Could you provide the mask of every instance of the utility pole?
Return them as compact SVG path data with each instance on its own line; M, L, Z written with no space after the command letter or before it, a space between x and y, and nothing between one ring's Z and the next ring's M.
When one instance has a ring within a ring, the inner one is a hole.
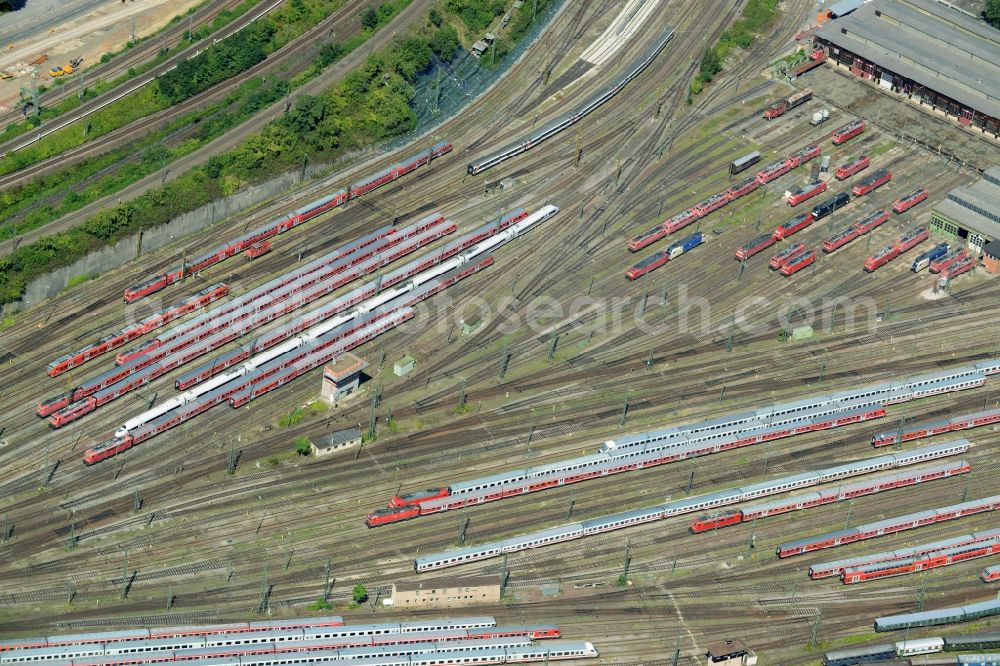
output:
M629 400L627 396L626 397L623 406L623 408L619 423L619 427L623 426L626 420L629 406Z
M129 575L128 568L128 549L126 548L124 552L124 562L121 593L119 597L123 600L127 598L129 585L128 584Z
M576 149L574 155L574 168L578 168L581 160L582 155L582 151L581 140L579 131L577 131L576 138Z
M854 500L853 498L849 501L848 512L844 529L849 529L852 518Z
M262 572L259 601L257 608L257 614L263 614L267 612L268 608L269 587L269 583L267 575L267 566L265 561Z
M646 363L647 371L651 371L652 370L654 354L651 348L648 353L647 359Z
M134 16L130 18L130 35L129 46L134 45L136 40L135 35L135 18Z
M138 487L133 490L133 509L136 513L141 509L142 505L142 500L139 494Z
M817 608L815 622L812 631L812 636L810 645L811 649L815 649L817 644L817 639L819 631L821 624L821 612L819 608Z
M503 380L512 354L509 349L509 343L505 338L504 343L504 351L499 370L498 377L499 382Z
M924 601L926 589L926 579L922 579L920 587L918 591L917 607L916 612L922 612L924 607Z
M460 382L460 391L459 404L458 406L459 410L464 410L466 405L466 383L464 379Z
M376 411L378 394L377 390L373 392L370 404L369 420L369 424L367 436L368 441L373 441L376 434Z
M470 522L470 518L466 516L463 521L460 528L459 539L459 544L464 545L466 537L467 528Z
M505 553L502 565L500 585L500 593L502 597L505 592L506 588L509 579L509 573L507 559L508 561L508 555L509 554Z
M547 360L552 361L557 347L559 336L557 333L552 338L550 342L548 351L547 356Z
M323 599L324 601L328 601L331 590L331 560L328 556L326 564L325 571L326 576L325 581Z
M631 537L629 537L626 544L624 561L623 572L623 578L627 583L631 559Z

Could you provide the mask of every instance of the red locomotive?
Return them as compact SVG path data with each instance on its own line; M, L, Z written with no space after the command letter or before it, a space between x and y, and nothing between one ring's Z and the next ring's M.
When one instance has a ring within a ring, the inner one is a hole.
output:
M689 528L692 533L700 533L736 524L742 523L742 513L738 511L733 512L726 512L719 514L707 515L691 523Z
M971 256L966 256L966 257L957 261L947 268L942 271L942 276L949 279L956 277L972 270L977 265L977 260Z
M797 168L799 166L820 156L821 150L818 145L812 145L795 152L785 158L786 162L791 169Z
M874 255L867 258L864 263L864 270L867 272L873 272L901 254L899 248L895 245L891 245L882 249Z
M922 227L917 227L907 231L895 244L901 253L906 252L929 238L929 233L927 229Z
M889 218L889 212L882 210L878 210L856 221L853 225L859 236L866 234L885 223Z
M902 213L917 204L925 200L929 194L929 190L925 187L921 187L895 201L892 207L893 211L897 213Z
M696 204L691 210L697 214L699 218L703 217L729 203L729 199L726 193L722 192L714 195Z
M832 144L839 145L860 134L866 129L866 123L862 118L851 122L844 126L834 131L832 135Z
M670 234L685 227L700 218L694 208L689 208L670 217L662 223L631 239L628 244L629 250L635 252Z
M943 257L930 263L930 272L935 273L941 273L957 262L964 259L968 256L968 252L963 248L955 248L949 252Z
M791 244L791 245L772 257L769 262L770 269L776 270L780 269L786 262L798 254L806 250L806 247L803 243L798 242Z
M816 256L814 250L809 249L793 257L786 261L779 271L783 276L790 276L810 265L815 262Z
M748 194L758 188L761 185L756 176L752 176L729 187L726 191L726 196L730 202L734 201L739 198Z
M245 251L244 256L251 261L271 251L273 245L267 240L263 240L251 246Z
M812 98L812 91L809 89L804 89L795 93L789 97L771 105L763 112L762 117L769 120L776 118L784 114L789 110L798 106L808 101Z
M892 178L892 173L887 169L880 169L880 170L858 181L852 188L851 193L856 197L866 195L885 184L889 182Z
M792 167L787 159L782 159L766 166L755 175L760 185L763 185L789 172Z
M820 180L808 184L791 193L787 201L788 205L793 207L827 190L827 182Z
M813 219L811 212L807 212L796 216L775 228L773 232L773 236L776 241L785 239L803 229L807 226L812 223Z
M859 237L859 233L856 227L853 225L846 228L834 235L829 237L823 241L823 252L830 253Z
M861 156L851 162L838 167L835 173L835 177L839 180L844 180L856 174L870 166L870 160L868 156Z
M735 256L736 260L743 261L775 244L776 241L773 232L756 237L746 243L736 251Z

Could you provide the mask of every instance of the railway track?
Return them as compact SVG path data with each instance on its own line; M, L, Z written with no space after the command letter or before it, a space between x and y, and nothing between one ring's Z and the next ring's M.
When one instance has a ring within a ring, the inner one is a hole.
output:
M621 149L613 139L623 126L650 115L653 81L623 93L628 109L610 108L586 134L589 155L579 173L570 168L572 137L511 162L499 175L516 174L514 187L485 197L477 180L460 183L466 159L454 157L379 194L379 207L415 212L431 199L463 229L514 205L536 206L543 197L563 206L562 230L501 253L493 275L457 289L450 313L459 314L475 292L491 304L510 296L548 295L564 305L590 289L594 297L650 295L645 319L661 329L644 336L629 315L619 330L603 330L604 316L585 311L536 330L507 331L490 318L474 336L451 340L434 326L401 332L383 344L389 359L413 349L421 365L411 376L394 379L373 369L386 394L379 415L390 409L403 431L394 435L381 423L379 441L328 461L268 463L295 437L368 421L366 399L286 429L261 430L273 417L310 398L316 387L297 382L246 411L222 410L174 438L137 447L113 483L116 467L80 468L70 450L76 436L92 437L112 427L126 409L83 422L79 433L52 434L52 454L64 460L49 486L39 493L39 445L44 429L32 424L0 451L0 485L31 478L9 504L15 537L0 549L5 592L50 605L66 598L67 571L81 600L58 619L65 626L133 626L130 614L156 624L235 618L257 604L265 563L275 612L291 614L321 593L327 556L333 559L335 599L345 597L357 581L377 590L410 575L413 554L453 547L464 517L471 519L466 538L475 543L565 521L571 500L574 520L676 498L754 479L871 455L868 426L822 434L619 477L372 531L361 527L362 516L396 492L577 455L616 433L705 417L964 362L993 353L1000 338L980 324L995 305L996 285L973 279L956 290L961 300L920 301L921 279L896 268L863 282L850 269L865 248L849 247L821 263L815 274L780 282L756 263L738 281L730 250L754 225L709 217L704 228L724 230L707 249L643 284L625 285L620 273L629 258L620 221L601 228L621 198L597 167L613 163ZM806 663L801 648L821 607L823 640L851 635L887 606L909 610L921 583L899 579L856 591L803 579L803 563L778 563L771 548L782 539L843 526L848 507L834 505L759 522L753 558L746 559L749 525L691 537L685 520L668 521L613 536L514 556L508 561L513 602L497 613L509 623L557 621L565 632L597 632L602 653L620 663L668 663L678 634L688 664L711 637L713 608L733 607L722 615L733 635L752 634L781 663ZM835 294L855 299L877 285L886 287L876 306L894 313L873 330L846 330L840 322L811 341L786 346L776 342L778 311L751 312L752 327L726 351L729 312L747 296ZM89 297L51 314L50 327L38 328L49 312L28 312L10 347L25 358L12 366L3 408L37 397L37 364L56 350L78 310L93 307L92 316L118 317L117 306L94 303L116 299L130 277L126 271L82 289ZM296 259L296 245L340 242L377 222L378 214L356 205L291 238L259 263L220 269L205 280L233 273L237 287L251 284ZM669 203L690 196L725 163L681 145L668 164L653 166L647 184L632 181L627 196L669 181ZM853 508L855 523L939 502L907 489L859 500ZM713 293L712 314L706 333L687 331L674 319L678 296L671 283L686 283L691 293ZM974 595L975 565L925 579L934 604ZM998 434L974 432L972 493L996 492L992 462ZM912 404L905 416L921 420L948 410L972 411L992 394L989 389ZM25 601L18 601L0 631L22 633L50 625ZM547 60L529 55L505 85L517 95ZM214 433L239 433L242 460L235 479L224 474L229 443ZM443 130L452 141L475 135L490 117L470 117ZM634 587L615 587L628 537L632 537ZM119 598L125 546L138 580L126 601ZM793 126L768 138L780 149L801 144ZM935 162L921 163L945 189L956 176ZM941 350L942 341L974 333L976 342L967 349ZM947 480L934 487L943 496L962 496L965 480ZM505 335L513 354L506 378L496 379ZM540 599L533 590L541 582L562 585L564 595ZM455 413L459 378L466 378L469 413ZM656 71L685 71L682 59L666 54ZM363 608L345 612L352 622L368 621L382 612ZM76 508L77 548L66 549L72 518L66 508ZM463 573L499 573L500 562L463 568ZM179 610L163 613L166 588L175 590ZM593 219L577 217L581 201L590 209L611 202ZM628 419L619 429L623 387L631 394ZM647 146L652 129L635 135L627 150ZM920 159L892 153L902 172ZM554 360L546 359L552 332L561 334ZM139 490L144 509L134 514L132 490ZM823 226L802 232L808 240L824 235ZM667 306L658 306L660 290L671 286ZM865 205L892 199L888 191ZM433 398L418 412L416 399ZM574 588L598 580L600 588Z

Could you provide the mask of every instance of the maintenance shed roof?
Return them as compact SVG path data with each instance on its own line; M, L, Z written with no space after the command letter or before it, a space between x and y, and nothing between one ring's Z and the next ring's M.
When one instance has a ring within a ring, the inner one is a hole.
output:
M846 15L830 21L815 32L816 36L850 51L887 69L992 117L1000 117L1000 32L958 10L932 0L875 0Z
M991 240L1000 240L1000 168L992 167L987 169L983 178L966 187L959 187L950 191L945 200L934 207L936 211L968 228L981 234Z

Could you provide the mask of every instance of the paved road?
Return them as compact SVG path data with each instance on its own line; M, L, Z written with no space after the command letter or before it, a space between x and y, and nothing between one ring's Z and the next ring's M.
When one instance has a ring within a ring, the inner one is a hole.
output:
M27 0L21 9L4 15L0 27L0 41L5 45L14 42L24 41L36 35L47 31L51 27L86 14L104 5L111 4L114 0Z

